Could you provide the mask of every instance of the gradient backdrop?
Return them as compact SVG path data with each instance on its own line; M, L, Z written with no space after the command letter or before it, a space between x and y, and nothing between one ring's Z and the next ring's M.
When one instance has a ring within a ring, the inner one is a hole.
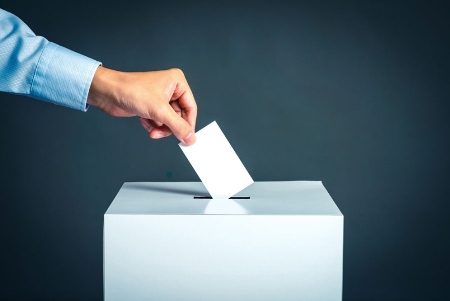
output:
M0 6L22 18L36 33L64 46L103 62L104 66L125 71L155 70L179 66L185 73L199 105L198 129L216 120L255 180L322 180L345 217L344 264L344 300L442 300L448 296L450 261L449 149L450 143L450 34L449 7L441 2L358 1L250 2L82 1L36 1L2 0ZM102 270L103 215L124 181L199 181L173 137L158 142L148 139L137 118L120 119L107 116L95 108L83 113L19 96L1 93L1 110L0 257L0 300L102 300Z

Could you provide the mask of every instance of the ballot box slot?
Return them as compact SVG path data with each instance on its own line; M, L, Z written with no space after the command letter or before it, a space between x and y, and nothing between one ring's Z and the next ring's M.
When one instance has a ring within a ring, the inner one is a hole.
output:
M230 197L229 199L250 199L250 196L232 196L234 197ZM212 197L210 196L195 196L192 198L197 199L212 199Z

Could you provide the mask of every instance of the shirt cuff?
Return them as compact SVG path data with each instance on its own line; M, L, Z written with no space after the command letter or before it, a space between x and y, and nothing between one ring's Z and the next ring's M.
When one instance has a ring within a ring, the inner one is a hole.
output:
M92 59L51 42L49 42L44 49L37 64L31 87L31 97L83 111L87 110L88 106L86 102L92 80L97 68L101 63Z

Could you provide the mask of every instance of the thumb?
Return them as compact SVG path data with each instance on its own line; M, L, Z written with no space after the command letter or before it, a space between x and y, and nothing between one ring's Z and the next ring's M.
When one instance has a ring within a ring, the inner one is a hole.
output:
M170 105L167 105L169 111L165 115L161 120L166 126L170 128L170 129L177 138L180 141L189 146L195 143L196 137L193 129L191 125L184 119L175 112Z

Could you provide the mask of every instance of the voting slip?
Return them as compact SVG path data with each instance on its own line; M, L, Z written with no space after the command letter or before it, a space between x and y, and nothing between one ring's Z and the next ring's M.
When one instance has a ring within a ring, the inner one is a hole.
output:
M191 147L179 142L179 145L194 169L213 199L228 199L253 183L253 180L230 144L216 122L214 121L196 133L196 141Z

